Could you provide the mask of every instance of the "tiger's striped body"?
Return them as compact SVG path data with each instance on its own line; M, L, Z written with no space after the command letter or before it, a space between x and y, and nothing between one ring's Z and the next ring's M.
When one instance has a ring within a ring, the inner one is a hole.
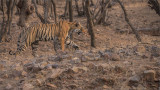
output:
M40 41L45 41L54 40L56 37L60 42L62 51L66 50L65 49L65 44L69 44L73 46L74 47L78 48L78 47L75 43L70 40L70 35L74 32L80 33L81 32L85 32L85 31L82 26L78 23L65 21L60 21L59 23L55 24L38 24L32 27L27 28L27 29L22 32L21 33L18 38L17 47L17 51L13 53L10 52L11 55L16 55L20 53L20 52L25 50L27 47L31 46L37 42Z

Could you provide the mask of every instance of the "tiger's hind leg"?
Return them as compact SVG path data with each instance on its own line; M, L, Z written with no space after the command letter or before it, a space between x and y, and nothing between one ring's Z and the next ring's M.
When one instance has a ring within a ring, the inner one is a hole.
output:
M37 53L38 47L38 43L39 45L38 41L35 41L35 42L31 44L32 50L32 54L34 57L38 57Z
M53 41L54 49L57 54L58 52L58 50L61 49L61 45L59 40L56 36Z

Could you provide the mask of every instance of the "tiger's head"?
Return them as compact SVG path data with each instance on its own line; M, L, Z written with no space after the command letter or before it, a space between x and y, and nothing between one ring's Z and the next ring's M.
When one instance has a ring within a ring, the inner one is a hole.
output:
M71 25L71 30L72 30L78 34L79 36L82 32L83 34L87 33L87 29L86 31L83 26L78 22L72 22Z

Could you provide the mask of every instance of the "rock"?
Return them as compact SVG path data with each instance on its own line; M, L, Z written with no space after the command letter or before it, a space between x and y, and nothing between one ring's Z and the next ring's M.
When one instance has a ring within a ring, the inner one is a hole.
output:
M110 88L106 85L103 85L104 90L105 89L106 89Z
M39 86L41 86L43 82L41 79L36 79L36 84Z
M75 84L72 84L67 87L71 89L75 89L79 86Z
M49 64L45 66L44 69L50 70L53 69L52 66L52 64Z
M30 71L36 73L42 70L44 68L40 67L40 64L30 63L32 64L29 64L25 65L28 71Z
M28 83L23 85L23 89L21 90L31 90L35 87L31 84Z
M110 59L113 61L120 61L120 56L117 54L111 54Z
M80 50L76 50L75 52L75 56L80 57L81 57L83 53L86 53L84 51Z
M17 63L12 65L12 69L19 71L22 71L23 69L23 68L21 64L17 62Z
M45 66L44 69L48 69L49 70L58 68L60 66L57 64L49 64Z
M49 57L48 60L51 61L62 61L64 59L60 56L51 56L53 57Z
M157 46L152 46L151 49L151 58L154 57L159 57L160 55L160 48L156 47Z
M120 73L125 72L124 68L121 67L116 65L114 68L114 69L116 73Z
M120 56L117 54L109 52L106 51L106 52L99 51L100 56L105 59L109 59L113 61L119 61L120 60Z
M138 85L136 90L147 90L147 88L142 85Z
M27 72L23 71L22 71L21 75L23 76L27 76Z
M72 70L76 73L80 71L78 70L82 70L86 72L87 70L88 72L88 68L86 67L73 67Z
M58 68L60 66L58 64L54 64L53 63L52 68Z
M93 63L89 63L91 64L87 65L89 69L96 69L98 67Z
M113 78L109 78L101 77L100 78L96 78L94 82L92 83L95 85L106 85L110 87L114 86L115 84L115 80Z
M41 70L42 69L46 68L45 67L48 63L44 61L45 62L41 62L40 65Z
M130 63L131 62L127 61L122 62L126 65L130 65Z
M1 71L5 69L3 68L6 67L2 64L0 64L0 69Z
M153 82L155 79L156 72L153 70L148 70L144 71L144 78L145 80Z
M46 82L46 77L41 77L43 78L36 79L33 84L35 86L43 86L44 84L45 82L46 84L45 80Z
M83 62L90 61L97 61L101 59L101 56L98 54L89 53L83 56L82 57L81 61Z
M62 69L55 69L54 71L53 69L51 73L48 77L48 79L53 79L59 76L63 71Z
M13 90L13 89L12 85L8 84L7 85L5 88L7 90Z
M9 77L21 77L22 75L22 71L14 70L13 70L11 74L10 73Z
M140 79L140 77L136 75L134 76L133 76L129 78L129 82L128 85L131 86L136 86L137 87L139 83Z
M81 61L78 57L74 57L70 62L70 63L75 64L81 63Z
M136 51L139 53L145 53L146 51L146 50L145 46L141 45L137 45L139 46L136 46Z
M110 54L108 53L110 52L106 52L100 51L98 52L101 57L105 59L109 59Z
M4 48L1 48L0 51L0 53L4 53L8 51Z

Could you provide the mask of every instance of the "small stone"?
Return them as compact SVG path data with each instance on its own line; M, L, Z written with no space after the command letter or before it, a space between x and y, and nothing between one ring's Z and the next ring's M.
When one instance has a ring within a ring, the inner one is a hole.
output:
M129 78L129 82L128 85L131 86L136 86L137 87L139 83L140 79L140 77L136 75L134 76Z
M148 81L154 81L155 79L156 72L153 70L148 70L144 71L144 79Z
M120 61L120 56L116 54L111 54L110 59L113 61Z
M31 84L28 83L23 85L23 90L31 90L35 87Z
M145 53L146 51L146 50L145 46L141 45L137 46L136 47L136 51L139 53Z
M9 84L8 83L5 89L8 90L12 90L14 88Z
M58 68L60 66L58 64L54 64L53 63L52 68Z
M35 64L34 63L30 64L26 66L27 68L27 70L31 71L35 73L36 73L42 70L42 69L39 64Z

